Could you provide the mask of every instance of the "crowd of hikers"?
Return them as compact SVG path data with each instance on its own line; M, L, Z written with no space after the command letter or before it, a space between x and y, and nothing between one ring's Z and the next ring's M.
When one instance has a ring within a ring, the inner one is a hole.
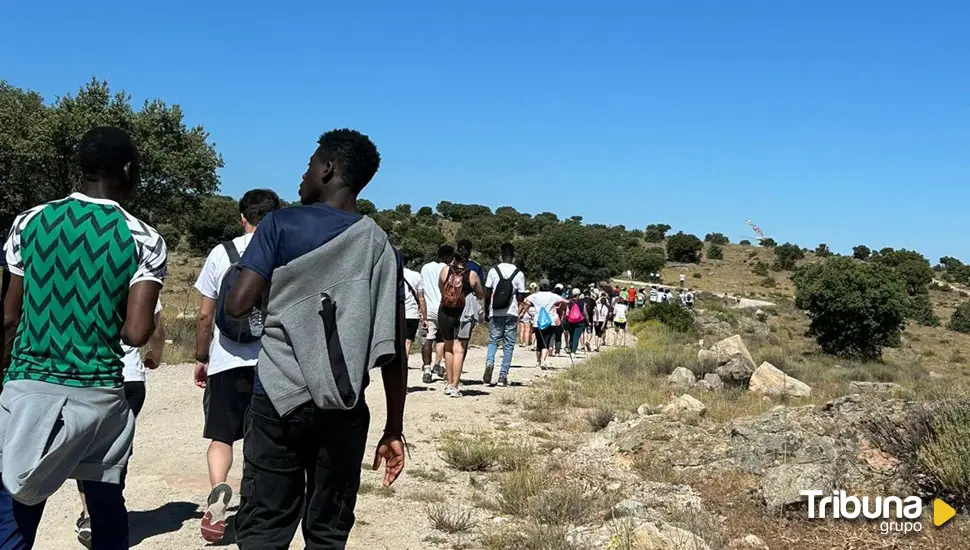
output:
M445 381L444 395L462 397L461 376L471 335L479 322L487 324L488 344L482 379L485 384L507 386L516 346L534 351L538 369L549 369L549 357L597 352L604 346L624 346L629 312L648 303L673 302L693 308L693 293L681 285L678 296L662 285L624 289L594 282L580 288L551 283L546 277L530 284L516 263L513 243L502 244L500 261L486 271L471 258L473 244L467 240L440 247L435 260L414 271L409 253L396 251L376 222L355 212L358 195L378 170L381 155L367 136L346 128L321 135L298 188L302 206L286 208L272 189L251 189L239 201L241 235L211 249L194 285L200 297L196 328L194 382L199 389L210 489L199 531L206 542L219 543L225 535L233 489L227 482L236 443L242 441L244 459L239 508L235 518L236 543L243 550L285 550L301 526L307 549L344 548L352 526L371 414L364 397L373 370L380 369L387 408L385 425L374 455L373 470L385 465L384 486L394 483L405 464L404 415L410 348L419 341L423 383ZM82 177L69 197L38 205L16 217L3 249L3 380L0 402L0 550L31 549L47 499L69 479L77 480L80 512L75 527L79 543L95 550L128 549L128 515L123 494L137 417L146 399L146 373L161 365L165 339L160 296L167 274L167 245L158 232L123 209L138 189L140 156L134 140L122 129L100 126L85 133L77 148ZM503 353L497 376L494 371L499 347Z

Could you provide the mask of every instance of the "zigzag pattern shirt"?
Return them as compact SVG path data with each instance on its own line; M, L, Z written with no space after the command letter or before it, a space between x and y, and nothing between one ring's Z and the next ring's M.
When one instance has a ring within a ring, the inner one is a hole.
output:
M5 258L11 274L24 277L24 299L22 313L13 347L11 363L4 380L33 380L75 387L117 387L123 383L121 337L130 286L140 281L156 281L161 285L167 274L167 255L165 242L155 230L128 213L115 202L75 193L66 198L37 206L19 215L15 220L5 247Z

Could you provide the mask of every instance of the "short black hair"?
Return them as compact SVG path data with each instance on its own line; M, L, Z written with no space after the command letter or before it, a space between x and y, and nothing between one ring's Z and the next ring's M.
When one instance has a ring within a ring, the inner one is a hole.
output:
M355 130L345 128L332 130L321 135L318 141L319 146L317 152L334 163L335 171L339 173L344 181L355 193L359 193L371 180L378 170L381 158L375 144L365 135Z
M120 128L104 126L93 128L85 133L78 144L78 159L83 179L89 181L95 181L99 179L107 179L124 180L124 168L127 164L132 163L132 170L129 174L129 180L134 180L137 176L139 153L133 141L128 133Z
M503 258L510 258L514 257L515 251L515 246L509 242L501 244L500 251Z
M249 224L255 226L259 224L267 214L273 211L278 210L282 207L282 203L277 193L269 189L254 189L245 193L239 202L239 211Z
M399 253L403 265L406 266L411 262L412 262L414 258L413 254L409 251L405 250L400 250Z
M456 242L458 249L464 249L470 253L473 248L473 243L468 239L463 239Z
M455 255L455 251L453 247L446 244L439 247L437 255L439 262L447 263L453 260Z

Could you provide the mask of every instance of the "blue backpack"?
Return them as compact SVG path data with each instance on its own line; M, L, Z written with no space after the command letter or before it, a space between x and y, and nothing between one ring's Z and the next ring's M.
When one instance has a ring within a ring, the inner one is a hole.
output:
M548 328L553 325L552 319L545 308L540 308L537 317L537 328L540 330L544 330Z
M216 305L215 322L222 336L236 343L247 344L258 342L263 334L264 318L261 308L255 308L245 317L238 319L229 316L225 310L225 301L240 272L238 265L240 261L240 256L234 244L229 241L222 244L230 261L230 267L224 275L221 283ZM264 304L266 295L264 291Z

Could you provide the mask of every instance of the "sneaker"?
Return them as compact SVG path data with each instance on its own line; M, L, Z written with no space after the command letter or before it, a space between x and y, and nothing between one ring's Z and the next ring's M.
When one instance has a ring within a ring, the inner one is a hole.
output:
M433 367L431 372L433 381L439 381L444 379L445 375L444 369L442 365L438 364Z
M227 509L232 496L232 488L226 483L221 483L212 489L207 499L207 507L201 523L201 533L204 540L211 543L219 542L225 534L226 529Z
M426 384L428 384L432 383L432 376L431 367L427 366L424 370L422 377L422 382Z
M92 548L92 539L91 522L90 518L85 516L83 512L77 520L75 529L77 536L78 542L83 546L89 550Z
M497 386L502 387L509 387L509 383L506 376L500 376L497 383Z
M449 394L449 396L455 398L462 397L462 394L460 390L456 387L452 387L452 391Z
M491 384L493 373L493 366L487 365L485 368L483 376L483 382L486 384Z

